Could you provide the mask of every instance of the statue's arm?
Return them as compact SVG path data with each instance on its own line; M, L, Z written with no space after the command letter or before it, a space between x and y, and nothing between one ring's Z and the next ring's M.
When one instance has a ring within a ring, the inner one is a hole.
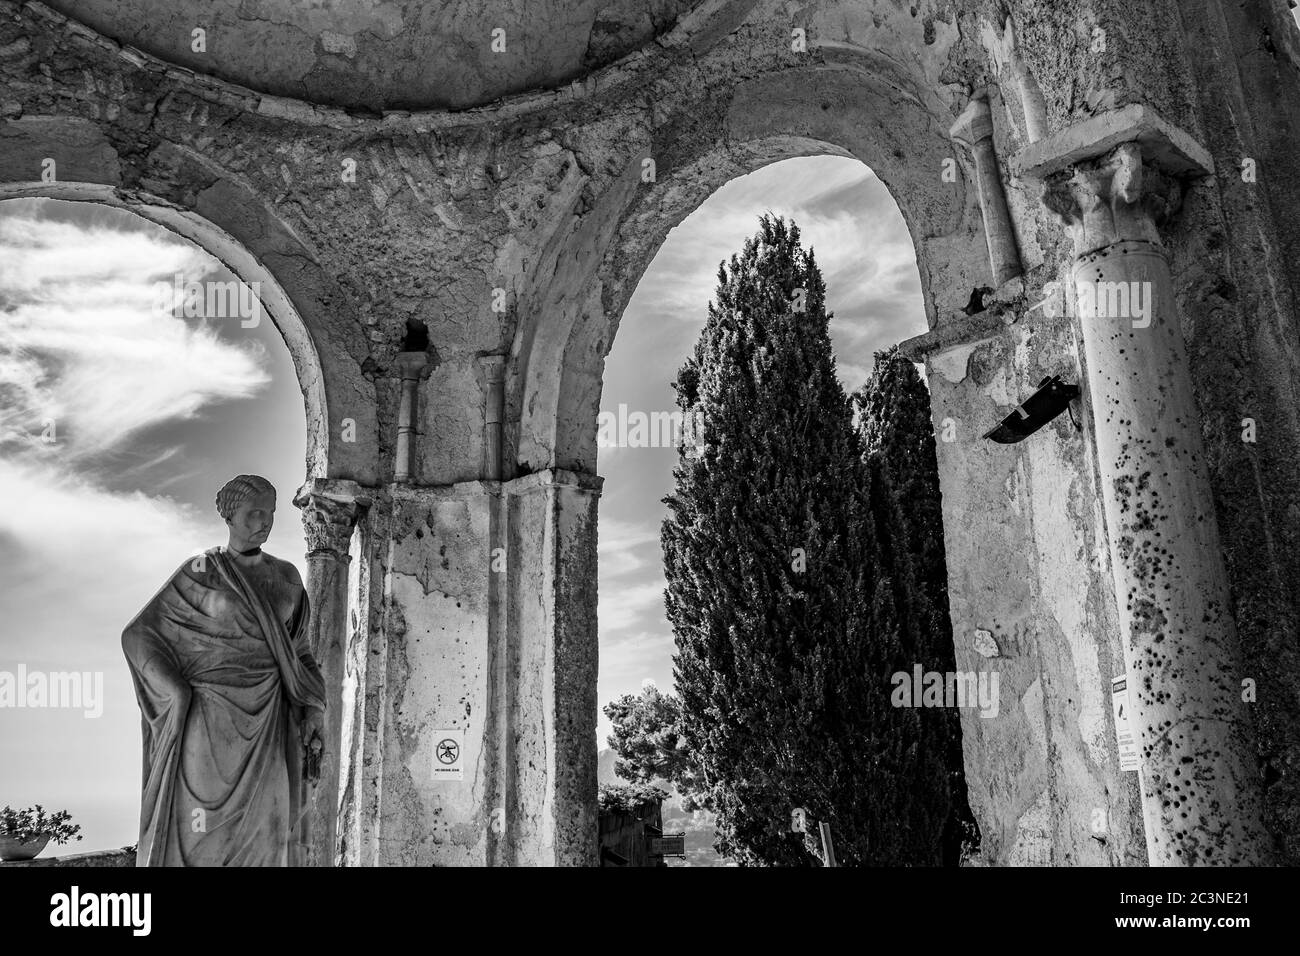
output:
M123 631L121 644L128 663L142 686L148 689L153 696L180 702L188 702L193 689L182 673L171 647L160 635L152 619L156 606L162 595L175 580L176 576L185 573L183 565L132 620Z
M309 630L311 611L310 601L297 568L288 562L284 562L285 574L296 587L298 594L298 603L290 627L290 633L293 639L293 649L303 667L317 677L323 680L319 666L310 647ZM309 707L305 710L322 710L322 708Z
M142 685L150 689L154 696L181 703L187 703L192 693L192 687L166 653L155 645L131 647L127 643L135 637L129 629L123 636L123 645L129 659L135 666L135 671Z

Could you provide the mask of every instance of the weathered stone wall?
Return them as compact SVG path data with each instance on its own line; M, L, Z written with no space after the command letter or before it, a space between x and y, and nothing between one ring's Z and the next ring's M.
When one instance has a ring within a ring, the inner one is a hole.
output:
M380 860L398 865L486 865L486 839L492 780L492 743L484 731L490 712L490 650L488 591L491 496L475 482L448 488L402 490L393 496L384 567L383 643L386 677L380 833ZM433 779L434 749L443 728L464 731L464 780L440 781Z
M511 554L528 554L538 547L544 559L523 561L510 575L506 608L509 647L507 667L509 693L507 738L514 770L504 806L513 863L522 865L597 865L596 766L596 590L596 507L600 481L594 477L547 471L509 482L505 537Z
M968 784L990 862L1133 864L1146 860L1136 783L1116 768L1108 679L1124 670L1087 393L1076 432L1064 416L1023 446L994 446L978 437L1050 373L1084 384L1079 325L1032 310L1047 283L1069 277L1069 238L1040 202L1038 184L1011 176L1009 160L1039 136L1131 102L1150 105L1211 150L1217 175L1193 187L1168 237L1243 647L1260 692L1255 715L1272 833L1299 833L1296 613L1300 585L1296 306L1300 203L1294 152L1300 140L1300 43L1280 1L1248 9L1216 0L1013 2L1007 19L998 2L826 0L794 8L780 2L504 4L446 20L370 5L311 11L276 3L205 5L210 24L180 4L158 25L151 2L75 4L92 29L38 4L0 3L0 196L50 195L124 204L197 240L248 280L265 278L271 312L294 354L312 420L307 476L357 481L370 502L354 547L346 639L342 859L354 865L594 862L596 432L603 368L625 305L667 232L726 180L785 157L825 153L859 157L890 186L914 236L931 332L915 353L927 357L936 429L953 420L956 438L938 443L958 666L1001 671L999 717L964 716ZM993 143L1024 275L984 314L963 312L974 287L993 285L972 159L949 138L952 120L981 92L992 105ZM393 484L400 401L398 354L427 331L429 375L418 383L412 481ZM431 782L432 734L446 726L466 731L464 783ZM487 360L505 362L501 461L489 462ZM209 26L207 59L185 51L192 26ZM1246 185L1237 172L1245 155L1258 160L1260 181ZM975 629L991 632L998 657L974 651ZM1260 442L1243 445L1237 422L1257 419ZM494 26L507 30L506 58L490 50ZM57 159L55 182L42 182L43 159Z
M980 438L1050 374L1074 383L1081 378L1069 319L1038 319L990 329L987 337L930 354L927 366L941 475L951 614L958 670L999 674L998 711L990 718L971 708L961 711L969 795L981 829L983 862L1018 865L1137 865L1147 860L1136 776L1119 772L1110 697L1110 677L1124 672L1100 508L1086 434L1065 414L1031 439L1009 447ZM995 308L1011 317L1010 305Z
M1219 523L1245 667L1232 681L1253 680L1257 697L1249 706L1259 751L1267 828L1279 838L1286 861L1300 860L1296 825L1300 811L1300 700L1293 690L1300 671L1296 537L1300 532L1300 414L1295 387L1300 373L1297 322L1300 282L1300 170L1295 161L1300 112L1300 36L1284 2L1239 5L1198 0L1139 5L1016 4L1012 15L1028 43L1026 54L1045 93L1053 128L1129 102L1146 103L1195 137L1212 155L1216 175L1193 184L1166 233ZM1093 54L1094 28L1105 30L1105 52ZM1247 418L1256 425L1257 441L1246 441Z
M1193 84L1193 126L1215 161L1216 175L1192 192L1170 242L1180 302L1245 665L1241 678L1255 681L1257 699L1251 704L1263 776L1266 826L1281 838L1287 863L1300 863L1300 584L1300 272L1300 36L1284 1L1241 5L1188 0L1180 9L1187 38L1185 66ZM1247 418L1255 423L1257 441L1243 441ZM1255 182L1246 182L1244 161L1254 160Z

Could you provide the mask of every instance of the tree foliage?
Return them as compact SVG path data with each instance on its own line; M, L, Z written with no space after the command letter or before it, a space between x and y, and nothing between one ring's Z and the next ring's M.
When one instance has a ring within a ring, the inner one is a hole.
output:
M680 702L675 695L664 693L651 684L638 695L626 694L604 706L604 713L611 720L613 731L607 742L617 755L614 769L618 776L635 783L648 784L658 780L668 781L682 797L684 810L710 809L700 778L698 766L681 730Z
M798 227L768 214L742 250L719 268L717 292L699 341L675 381L680 408L703 416L703 446L697 458L680 458L661 533L667 582L666 607L675 638L674 672L681 710L678 731L698 769L700 785L718 816L719 850L745 864L816 865L812 842L789 831L791 809L804 806L813 820L830 822L841 864L938 864L951 795L945 778L946 728L916 709L890 707L891 674L935 662L923 656L930 613L923 590L915 583L901 510L884 483L879 463L864 458L848 400L836 376L828 331L824 283L812 252L801 249Z
M630 784L604 784L599 787L598 806L601 811L629 814L636 814L650 806L659 804L669 795L663 789L646 784L634 783Z
M893 349L876 353L874 369L867 383L852 396L864 453L870 465L877 469L891 499L902 504L902 519L918 582L928 604L929 620L919 631L925 657L936 662L934 669L947 672L955 669L949 602L939 477L928 390L915 365ZM944 836L944 863L956 866L964 852L972 852L979 844L978 828L968 802L963 763L959 711L940 708L931 719L945 723L945 762L951 805Z
M41 805L16 810L7 805L0 812L0 835L11 837L20 842L29 842L45 837L61 845L72 839L81 840L80 825L71 823L71 815L66 809L47 814Z

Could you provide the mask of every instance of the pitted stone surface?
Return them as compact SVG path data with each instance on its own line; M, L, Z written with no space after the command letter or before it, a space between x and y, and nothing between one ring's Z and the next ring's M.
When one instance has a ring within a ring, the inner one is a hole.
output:
M1001 668L1001 716L962 715L971 803L988 838L983 862L1136 864L1146 860L1136 780L1117 771L1108 680L1124 669L1096 457L1107 395L1084 394L1081 432L1064 415L1022 446L995 448L977 437L1049 374L1084 383L1078 328L1036 309L1049 283L1067 281L1072 244L1031 181L1008 175L1009 161L1032 139L1137 103L1206 148L1216 174L1193 185L1162 239L1170 255L1213 499L1227 558L1230 594L1248 675L1260 685L1249 713L1258 738L1268 830L1300 861L1300 640L1299 322L1300 176L1300 36L1278 5L1070 0L785 3L781 0L505 2L439 4L238 2L55 2L73 21L39 4L0 0L0 196L39 195L121 204L198 241L247 279L263 275L278 292L269 310L292 351L309 409L308 477L356 480L375 501L362 523L357 636L348 643L356 699L343 826L350 862L575 862L589 858L585 819L594 805L595 628L595 436L604 362L631 293L668 232L725 181L788 156L831 154L859 157L889 185L913 233L930 324L946 344L929 364L932 404L941 470L954 634L988 629L999 653L989 659L959 640L957 666ZM974 317L961 312L976 286L994 286L969 156L947 137L952 122L976 94L988 94L995 152L1025 277ZM396 358L411 327L427 329L432 375L419 386L419 444L411 487L391 486L398 397ZM462 791L440 792L423 777L429 727L462 718L482 759ZM502 482L483 482L485 396L477 366L484 355L506 356ZM495 577L483 565L501 547L511 571ZM1256 420L1262 439L1243 444L1240 421ZM1258 182L1240 177L1243 157L1258 161ZM205 27L208 54L192 51L194 27ZM494 28L505 29L506 54L490 52ZM1042 96L1038 104L1021 99L1026 74ZM57 160L56 181L42 181L43 160Z

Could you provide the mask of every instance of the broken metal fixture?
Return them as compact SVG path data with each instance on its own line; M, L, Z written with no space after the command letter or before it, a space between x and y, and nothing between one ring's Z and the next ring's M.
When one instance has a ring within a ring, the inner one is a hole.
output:
M1041 428L1067 409L1069 403L1080 395L1079 386L1063 382L1059 376L1049 376L1041 381L1037 390L1017 407L997 425L981 437L1003 444L1012 444L1021 441Z

